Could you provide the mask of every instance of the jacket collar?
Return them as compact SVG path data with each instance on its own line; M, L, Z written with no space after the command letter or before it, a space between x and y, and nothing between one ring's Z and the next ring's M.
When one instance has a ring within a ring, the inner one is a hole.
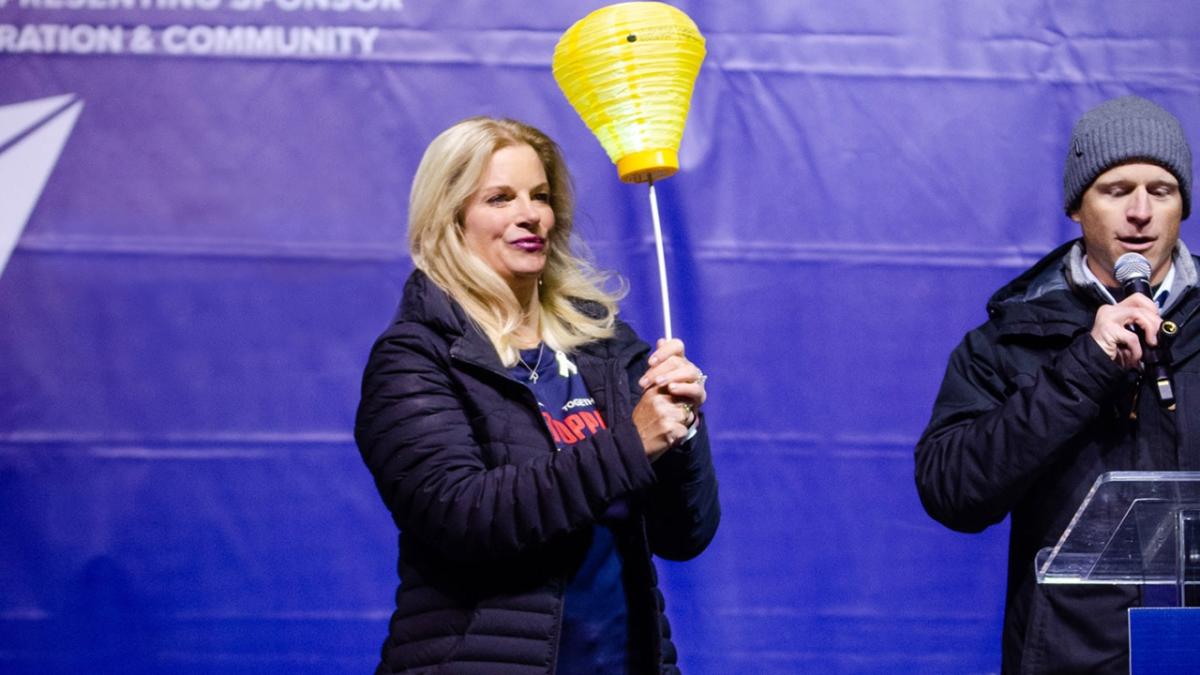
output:
M490 341L479 327L470 319L461 306L419 269L413 271L406 283L398 316L400 320L420 323L449 340L451 357L506 376L506 370Z
M1077 240L1062 245L1052 251L1015 279L994 293L986 306L990 319L999 326L1002 333L1041 336L1070 336L1091 323L1091 315L1100 302L1095 298L1074 292L1065 273L1065 259Z
M477 325L470 319L461 306L421 270L414 270L405 284L402 303L398 313L398 320L417 322L450 339L450 353L452 357L499 374L507 376L507 372L491 342ZM591 366L591 359L603 360L614 356L612 341L602 340L586 344L578 348L573 358L582 360ZM604 311L597 305L586 303L579 306L584 311Z
M1068 252L1064 261L1066 278L1071 287L1078 293L1096 300L1098 304L1111 303L1115 302L1111 292L1103 286L1091 271L1087 269L1083 243L1077 239ZM1186 245L1182 240L1178 240L1172 254L1172 273L1168 275L1171 281L1162 313L1166 315L1186 291L1197 284L1196 264Z
M1080 268L1082 264L1082 239L1075 239L1056 248L1011 282L992 295L987 306L989 316L998 326L1003 334L1070 337L1091 326L1096 308L1109 301L1107 295L1084 280ZM1171 291L1175 298L1167 308L1174 317L1184 321L1196 311L1197 263L1181 240L1174 254L1176 278Z

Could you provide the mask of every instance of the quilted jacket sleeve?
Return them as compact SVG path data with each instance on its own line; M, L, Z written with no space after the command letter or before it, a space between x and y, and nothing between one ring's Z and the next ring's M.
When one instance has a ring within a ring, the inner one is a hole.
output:
M930 422L915 450L916 483L923 505L930 515L955 531L978 532L1003 519L1042 470L1071 450L1076 440L1088 431L1127 374L1105 355L1087 332L1078 335L1068 346L1042 366L1006 375L993 339L982 329L971 332L952 354Z
M681 561L696 557L705 549L715 535L720 519L717 481L711 455L707 423L701 413L698 431L690 440L664 453L653 465L656 483L648 495L647 532L652 553L666 559ZM618 338L633 342L636 351L627 360L630 365L628 376L631 400L635 403L640 399L642 391L636 384L646 369L650 346L639 340L625 324L619 323Z
M449 358L439 338L417 326L391 333L375 345L367 365L356 423L356 440L380 492L400 528L432 546L449 561L470 562L515 557L556 537L596 521L612 500L651 485L656 479L635 432L625 425L615 425L568 449L517 465L485 467L479 439L475 438L465 407L451 377Z
M652 553L664 558L679 561L694 558L704 550L715 535L720 518L717 482L712 462L708 432L702 415L698 433L690 440L665 453L653 466L659 481L650 494L650 506L647 518L648 534Z

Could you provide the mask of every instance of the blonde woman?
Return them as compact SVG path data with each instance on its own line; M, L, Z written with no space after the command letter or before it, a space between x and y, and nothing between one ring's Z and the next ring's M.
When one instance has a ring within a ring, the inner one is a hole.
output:
M375 344L367 364L356 424L357 444L400 531L400 588L378 672L507 673L677 672L651 555L684 561L701 553L714 535L719 519L717 488L701 406L705 401L705 375L686 358L683 342L660 340L653 351L617 318L616 296L605 290L605 277L573 253L571 181L557 145L535 128L510 120L470 118L446 130L431 142L417 170L410 197L409 244L416 269L408 281L397 317Z

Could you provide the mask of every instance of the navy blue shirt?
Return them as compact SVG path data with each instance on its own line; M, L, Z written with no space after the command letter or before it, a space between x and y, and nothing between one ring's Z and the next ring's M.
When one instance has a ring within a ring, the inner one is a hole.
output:
M621 572L622 564L612 531L602 523L591 527L591 544L582 563L569 579L564 597L563 620L558 652L557 673L621 673L627 671L628 622L626 600ZM520 362L509 370L513 377L530 387L538 401L543 418L559 450L570 446L606 427L577 369L566 355L543 345L538 348L520 351ZM612 508L605 518L625 516L625 508Z

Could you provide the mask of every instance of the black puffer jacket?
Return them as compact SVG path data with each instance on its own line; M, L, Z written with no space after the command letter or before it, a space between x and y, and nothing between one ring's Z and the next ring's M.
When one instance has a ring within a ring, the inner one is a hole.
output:
M1200 467L1200 319L1196 318L1200 295L1193 286L1169 308L1166 317L1181 325L1173 350L1178 408L1173 414L1159 409L1150 386L1112 362L1089 335L1097 305L1068 288L1063 261L1073 242L1059 248L993 296L988 305L989 321L968 334L953 353L929 424L916 449L916 485L928 514L957 531L978 532L1011 514L1008 584L1003 640L1004 673L1128 673L1126 608L1140 604L1140 589L1126 586L1037 586L1033 567L1037 550L1055 543L1096 478L1109 470L1195 470Z
M585 346L571 355L609 428L557 453L531 391L508 376L489 341L467 320L461 308L418 270L408 280L398 317L374 345L366 369L355 434L362 455L400 531L400 583L379 672L498 673L529 675L554 672L565 582L589 548L591 528L614 500L628 497L635 516L615 530L629 602L630 650L636 672L677 672L651 554L679 561L698 555L714 536L719 517L716 483L704 424L692 440L649 464L631 417L649 348L622 322L615 337Z

